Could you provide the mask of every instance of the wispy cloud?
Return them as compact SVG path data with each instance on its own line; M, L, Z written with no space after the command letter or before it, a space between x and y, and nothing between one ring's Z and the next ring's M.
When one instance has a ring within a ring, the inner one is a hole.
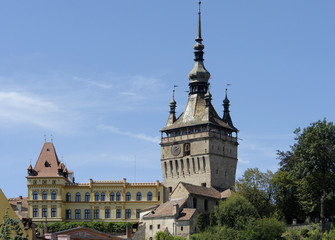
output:
M155 137L149 136L145 134L138 133L134 133L127 131L123 131L118 128L114 126L108 125L99 125L98 127L102 129L107 130L114 133L122 135L127 136L138 139L155 143L159 143L160 141L159 137Z
M78 77L73 77L73 80L80 82L82 82L92 86L94 86L104 89L109 89L113 88L113 85L111 84L106 83L102 83L95 81L93 81L91 80Z
M66 125L66 121L64 116L67 116L66 111L62 110L56 103L50 101L29 93L17 92L14 91L6 92L1 91L0 94L0 120L9 124L18 123L32 124L43 128L50 129L57 131L62 129Z

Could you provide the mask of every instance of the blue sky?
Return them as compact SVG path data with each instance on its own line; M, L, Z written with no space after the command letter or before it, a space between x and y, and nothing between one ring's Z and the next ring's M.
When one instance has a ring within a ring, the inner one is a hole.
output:
M166 1L148 0L98 1L55 1L0 1L0 161L1 165L0 186L8 197L26 196L26 170L30 162L34 165L44 142L44 134L49 141L51 133L58 155L75 174L77 182L88 182L90 178L97 180L119 180L126 177L128 181L135 181L135 159L136 159L136 182L161 180L159 132L167 120L173 85L179 86L176 90L177 114L183 113L187 98L188 82L187 74L193 67L193 47L196 34L197 0L174 0ZM246 168L257 167L264 171L268 169L277 171L276 149L287 150L294 137L292 133L296 127L306 127L310 123L326 117L328 121L334 121L335 57L335 1L293 0L270 1L266 0L240 1L204 0L202 6L202 23L205 48L205 64L211 75L211 92L213 96L213 104L219 114L223 111L222 103L226 84L230 84L231 115L235 125L240 131L239 159L237 177L241 176Z

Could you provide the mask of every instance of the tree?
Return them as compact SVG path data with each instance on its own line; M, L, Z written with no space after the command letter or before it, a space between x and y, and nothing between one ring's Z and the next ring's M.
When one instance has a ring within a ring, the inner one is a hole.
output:
M270 216L274 209L272 201L273 189L271 182L273 177L273 173L269 170L263 173L257 168L248 168L244 173L242 178L239 178L236 184L236 190L239 194L247 199L257 209L258 213L261 217Z
M206 217L204 213L199 213L197 217L197 225L200 231L204 231L206 227Z
M296 218L299 222L303 222L306 217L305 210L304 212L299 202L299 190L301 189L299 183L291 172L286 171L282 170L278 170L280 171L276 172L272 180L273 194L273 198L275 202L275 206L277 211L280 215L284 216L287 223L291 223L292 219Z
M19 223L18 220L15 220L9 217L8 212L8 208L3 218L3 223L0 228L0 239L5 240L27 240L27 238L25 237L23 237L23 233Z
M257 218L258 216L257 210L255 208L251 203L242 196L235 193L225 201L221 201L217 207L214 210L218 225L227 227L235 229L240 229L244 228L246 224L250 219Z
M320 216L322 223L322 232L324 232L326 197L334 191L335 181L335 127L332 122L327 122L325 118L323 121L317 121L301 131L300 127L295 131L297 143L294 152L294 157L297 161L296 166L297 174L299 178L309 177L311 181L315 182L319 192L320 212Z

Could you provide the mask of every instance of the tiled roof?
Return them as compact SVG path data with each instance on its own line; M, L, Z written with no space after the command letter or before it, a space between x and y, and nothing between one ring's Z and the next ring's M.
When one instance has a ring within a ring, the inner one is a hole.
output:
M202 124L211 124L235 131L238 130L234 127L230 126L226 123L223 120L217 113L212 105L208 107L206 106L206 102L204 98L198 94L190 94L185 110L178 118L173 124L169 124L160 131L164 131L177 128L190 126Z
M178 219L180 221L190 220L193 215L196 211L196 209L192 208L184 208L180 213Z
M21 196L17 198L9 198L7 199L12 208L20 218L20 219L25 218L27 217L28 213L28 198L26 197L21 197ZM17 206L19 201L23 205L21 206L21 210L20 212Z
M179 184L183 185L187 191L191 194L197 195L214 198L219 199L221 199L221 194L219 191L212 187L207 187L199 186L187 183L181 182ZM177 188L178 187L174 188L177 189ZM173 193L172 194L173 196Z
M228 189L226 190L221 193L221 197L222 199L229 198L232 194L232 190L230 189Z
M65 173L67 169L64 164L59 162L53 143L49 142L45 142L43 146L37 161L34 168L34 174L31 176L38 177L58 177L58 169L64 169Z
M173 216L174 208L175 208L174 205L177 204L179 205L179 209L187 200L187 198L182 198L184 199L176 199L168 201L163 204L162 204L154 211L143 217L146 218L165 217L169 216Z

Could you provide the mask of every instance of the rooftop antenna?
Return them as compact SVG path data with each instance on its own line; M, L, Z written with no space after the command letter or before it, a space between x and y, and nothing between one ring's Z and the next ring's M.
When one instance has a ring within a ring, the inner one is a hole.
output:
M134 162L135 166L134 171L134 181L136 184L136 154L134 157Z
M44 143L46 143L46 135L44 133Z
M53 135L51 133L51 141L53 144Z

